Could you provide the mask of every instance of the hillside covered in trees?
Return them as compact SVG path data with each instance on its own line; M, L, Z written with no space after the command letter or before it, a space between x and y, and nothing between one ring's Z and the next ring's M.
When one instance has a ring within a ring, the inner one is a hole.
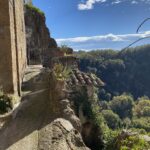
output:
M81 51L77 54L80 59L80 67L82 71L95 73L98 77L99 77L105 82L105 86L99 93L100 98L107 101L111 100L113 96L117 96L121 94L126 93L133 95L135 99L136 98L143 96L149 96L150 98L150 80L149 76L150 72L150 45L139 46L141 47L130 48L122 51L106 50L98 50L94 51L86 52Z
M143 46L132 48L120 51L108 50L97 50L88 52L80 51L76 54L79 58L79 66L82 71L89 72L93 73L100 77L105 84L104 88L100 88L97 90L99 110L99 114L104 119L100 120L108 127L105 133L106 136L105 141L105 149L110 150L116 149L120 150L137 149L148 149L149 145L140 139L137 135L141 136L150 135L150 80L149 76L150 72L150 45L143 45ZM124 134L123 129L126 129Z

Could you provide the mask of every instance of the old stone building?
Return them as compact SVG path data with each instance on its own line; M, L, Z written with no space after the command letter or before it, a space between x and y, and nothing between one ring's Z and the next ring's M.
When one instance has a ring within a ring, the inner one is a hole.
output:
M3 91L7 93L18 94L20 95L22 78L23 76L26 65L26 42L25 33L24 12L24 1L22 0L0 0L0 85Z

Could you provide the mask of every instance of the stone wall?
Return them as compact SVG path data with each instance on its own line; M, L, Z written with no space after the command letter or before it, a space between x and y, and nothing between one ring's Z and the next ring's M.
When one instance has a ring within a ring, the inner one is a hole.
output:
M19 94L20 96L22 78L24 73L24 70L26 66L26 45L25 34L24 13L24 8L23 4L24 4L23 0L0 0L0 85L3 91L7 93Z

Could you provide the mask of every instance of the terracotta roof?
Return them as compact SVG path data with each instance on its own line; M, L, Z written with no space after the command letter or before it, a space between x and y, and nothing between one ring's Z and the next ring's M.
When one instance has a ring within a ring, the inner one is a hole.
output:
M85 85L89 85L98 87L99 86L104 86L104 83L105 82L101 81L101 79L97 77L93 74L89 73L85 73L78 70L79 69L74 69L76 70L73 70L71 75L68 81L66 82L70 85L83 85L81 86Z

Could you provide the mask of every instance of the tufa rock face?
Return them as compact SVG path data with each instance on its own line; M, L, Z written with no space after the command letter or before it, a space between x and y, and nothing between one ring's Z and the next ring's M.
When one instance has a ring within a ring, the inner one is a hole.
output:
M42 62L44 67L47 67L52 68L53 67L53 63L52 60L56 57L63 57L64 55L64 53L58 48L50 48L44 52L43 58L43 62ZM50 44L52 47L51 43Z
M45 22L45 20L46 20L44 15L34 8L34 6L30 6L26 5L25 14L25 18L26 32L27 46L27 50L28 64L39 64L42 62L44 53L50 49L57 48L57 44L55 40L54 39L50 37L50 34Z
M54 120L53 122L46 127L44 129L42 139L43 140L39 141L39 149L42 150L42 149L47 150L89 150L85 145L82 140L81 136L78 131L74 129L74 128L70 122L64 119L59 118L59 119Z
M34 7L35 6L29 5L27 4L25 8L25 18L26 32L27 46L27 50L28 64L30 65L34 65L41 64L45 67L47 67L52 68L53 64L52 59L55 58L61 57L61 58L60 62L63 63L74 61L74 59L71 55L73 54L73 49L65 46L61 48L57 46L55 39L51 38L50 33L46 25L45 20L46 20L44 14L39 9ZM64 55L69 55L68 57L64 57Z
M75 114L74 110L71 108L70 101L67 99L63 99L65 100L61 100L61 103L60 101L62 108L62 114L63 118L64 118L70 121L74 127L76 129L81 132L81 123L79 119Z

